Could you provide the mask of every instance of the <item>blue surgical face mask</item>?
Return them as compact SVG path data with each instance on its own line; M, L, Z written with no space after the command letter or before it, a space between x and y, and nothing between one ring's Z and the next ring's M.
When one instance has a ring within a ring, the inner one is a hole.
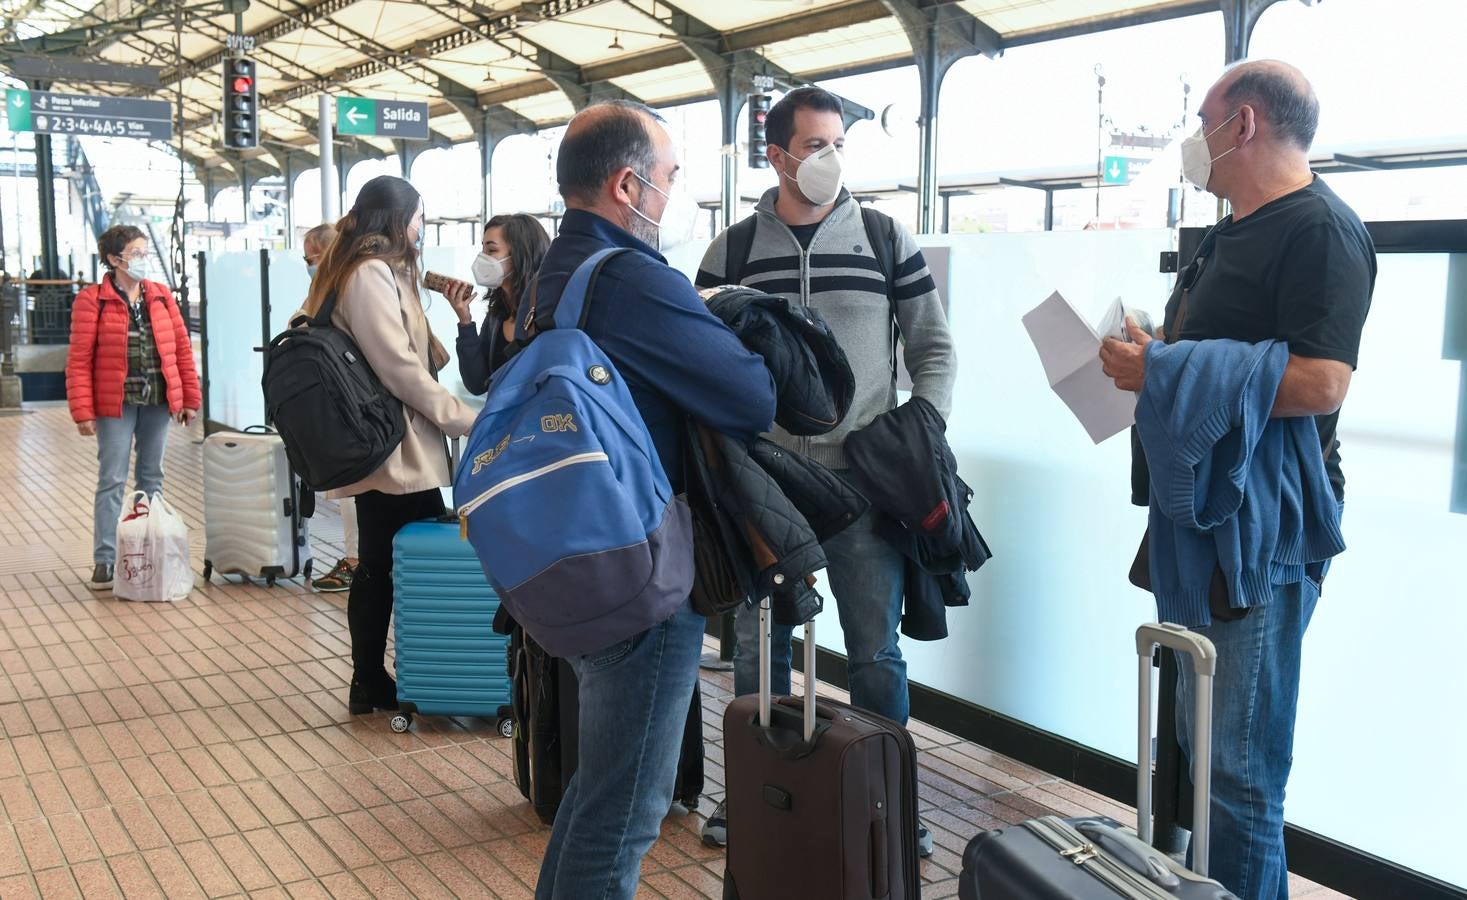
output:
M308 274L312 279L316 276L319 266L316 264L308 264L307 266Z

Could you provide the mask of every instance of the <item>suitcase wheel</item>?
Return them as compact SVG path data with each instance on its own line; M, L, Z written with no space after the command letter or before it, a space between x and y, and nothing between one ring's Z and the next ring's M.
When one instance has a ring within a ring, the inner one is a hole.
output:
M266 583L267 587L273 588L276 584L276 578L273 574L266 576Z
M392 717L389 724L392 731L399 734L407 732L411 726L412 718L410 714L399 714Z
M206 560L203 569L203 577L206 582L210 581L213 571L212 563Z
M313 559L308 559L305 563L302 572L302 577L304 580L309 581L313 570Z
M500 717L497 721L497 727L501 736L505 738L514 738L514 724L512 718Z

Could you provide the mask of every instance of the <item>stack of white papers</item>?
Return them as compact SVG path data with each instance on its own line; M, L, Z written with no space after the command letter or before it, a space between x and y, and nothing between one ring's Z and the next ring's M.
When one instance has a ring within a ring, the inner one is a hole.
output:
M1051 387L1071 410L1096 444L1134 425L1136 394L1116 388L1113 380L1104 374L1098 354L1104 337L1128 340L1123 322L1128 311L1118 298L1103 317L1100 330L1094 329L1060 293L1056 292L1023 317L1023 322L1038 352Z

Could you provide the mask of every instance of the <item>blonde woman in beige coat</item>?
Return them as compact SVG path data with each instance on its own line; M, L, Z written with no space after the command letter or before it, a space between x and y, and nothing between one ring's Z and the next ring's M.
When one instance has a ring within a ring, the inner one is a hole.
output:
M350 211L336 225L338 236L320 262L305 308L313 316L333 291L339 296L332 324L350 334L385 388L403 403L407 427L402 443L375 472L359 482L331 493L332 497L354 497L357 505L360 562L349 590L348 613L354 672L348 700L353 715L397 707L395 680L385 670L385 648L392 607L392 541L399 528L413 521L437 516L445 512L439 489L452 483L445 437L460 437L468 433L476 413L438 383L434 374L448 362L447 353L431 334L418 294L424 214L420 195L406 180L382 175L364 185Z

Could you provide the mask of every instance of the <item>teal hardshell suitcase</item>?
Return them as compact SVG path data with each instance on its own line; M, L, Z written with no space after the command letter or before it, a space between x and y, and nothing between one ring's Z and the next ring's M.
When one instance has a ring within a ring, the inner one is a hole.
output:
M495 718L505 737L511 734L508 637L495 632L492 625L500 603L470 543L461 540L457 520L412 522L397 533L393 545L394 608L397 687L400 711L391 721L393 731L407 731L415 714Z

